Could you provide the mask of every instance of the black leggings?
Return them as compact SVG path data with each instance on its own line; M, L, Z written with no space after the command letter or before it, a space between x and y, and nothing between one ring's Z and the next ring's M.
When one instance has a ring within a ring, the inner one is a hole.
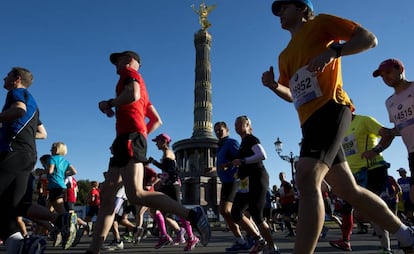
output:
M251 169L253 173L249 177L249 193L243 193L237 192L234 199L232 208L231 215L235 222L239 222L242 218L243 213L248 209L250 214L257 225L261 224L264 220L263 216L263 212L265 205L266 194L269 184L269 176L264 168L259 168L255 169Z
M0 153L0 203L3 207L0 211L0 238L6 240L11 235L20 231L17 222L16 217L20 215L25 215L29 206L23 203L22 201L27 189L29 176L32 169L34 168L36 160L36 155L29 154L15 151L17 152Z

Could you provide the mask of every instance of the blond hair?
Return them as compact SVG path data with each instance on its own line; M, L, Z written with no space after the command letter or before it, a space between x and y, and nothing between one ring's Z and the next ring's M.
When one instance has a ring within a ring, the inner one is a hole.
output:
M240 116L236 118L236 122L239 121L243 122L241 123L245 123L247 124L249 128L248 129L250 134L253 130L251 120L245 115L241 116Z
M52 144L52 146L51 151L52 155L59 155L63 156L67 154L67 145L62 142L56 142Z

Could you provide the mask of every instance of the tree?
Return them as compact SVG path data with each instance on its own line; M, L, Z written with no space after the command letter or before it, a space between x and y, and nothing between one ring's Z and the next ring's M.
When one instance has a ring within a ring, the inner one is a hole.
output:
M78 194L76 205L85 206L88 204L88 197L90 192L91 184L89 180L80 180L77 182L79 191Z

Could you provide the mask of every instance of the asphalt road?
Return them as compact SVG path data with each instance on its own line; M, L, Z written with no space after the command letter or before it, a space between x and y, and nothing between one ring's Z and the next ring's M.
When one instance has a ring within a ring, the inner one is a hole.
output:
M183 253L184 245L174 246L169 246L159 249L154 249L154 246L157 242L157 237L149 236L148 238L143 240L138 244L128 243L124 243L124 250L108 251L102 251L102 253L115 253L119 254L128 253ZM212 253L225 253L225 248L231 246L234 240L231 233L221 230L214 230L212 233L212 237L211 241L206 247L198 246L191 252L194 253L201 253L205 254ZM372 229L370 229L368 234L356 234L356 229L351 237L351 242L353 250L352 253L361 253L370 254L379 253L379 242L378 237L372 235ZM341 234L339 228L331 228L325 238L320 240L315 253L344 253L344 251L335 249L330 246L328 241L339 239ZM52 246L49 240L46 252L46 254L60 254L69 253L71 254L84 253L88 245L92 238L85 235L78 246L63 251L61 248ZM294 238L292 237L286 237L286 232L282 232L278 231L273 233L273 238L281 250L282 253L292 253ZM396 240L392 237L392 245L394 253L398 253ZM4 246L0 246L0 253L5 253ZM108 239L112 239L110 235Z

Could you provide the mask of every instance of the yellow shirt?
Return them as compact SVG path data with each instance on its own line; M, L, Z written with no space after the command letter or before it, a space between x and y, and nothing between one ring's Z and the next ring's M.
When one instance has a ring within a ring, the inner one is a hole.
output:
M348 162L351 169L352 173L356 173L362 168L373 169L384 165L384 157L380 154L375 157L374 160L368 161L364 158L361 158L361 154L366 151L368 151L375 147L380 137L378 133L382 126L377 120L369 116L359 115L355 115L350 125L345 134L342 145L344 149L346 156Z
M279 71L280 75L278 83L289 88L289 81L299 69L307 65L311 59L321 54L334 42L346 41L350 39L355 28L359 27L358 23L335 16L324 14L320 14L313 19L305 22L303 26L291 39L287 47L283 50L279 56ZM316 111L329 101L333 100L342 105L351 105L350 99L342 87L343 83L342 78L340 58L337 58L327 65L323 72L317 74L317 78L320 88L321 96L314 99L301 105L297 109L301 125Z

